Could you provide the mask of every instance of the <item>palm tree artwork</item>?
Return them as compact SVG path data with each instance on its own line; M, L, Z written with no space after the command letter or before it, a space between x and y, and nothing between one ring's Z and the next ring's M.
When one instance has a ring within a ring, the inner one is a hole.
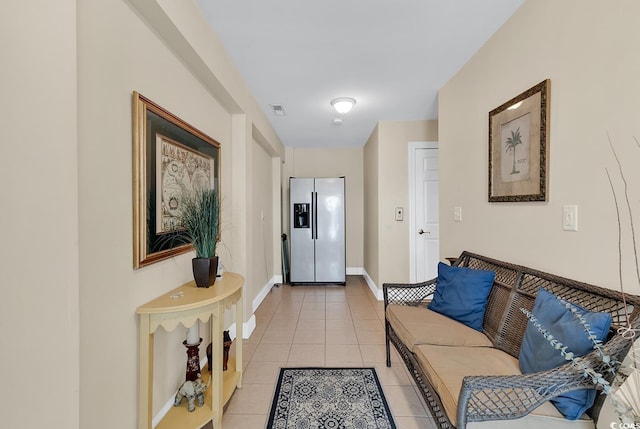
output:
M520 128L518 127L515 132L511 129L511 136L507 138L505 146L506 146L505 150L508 154L511 150L513 154L513 163L512 168L511 175L520 173L516 168L516 147L522 143L520 132Z

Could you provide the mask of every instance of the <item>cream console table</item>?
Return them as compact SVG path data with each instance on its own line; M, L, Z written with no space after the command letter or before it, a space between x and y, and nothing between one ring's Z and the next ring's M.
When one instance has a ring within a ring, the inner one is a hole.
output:
M236 387L241 387L242 375L242 289L244 281L243 277L235 273L225 272L222 278L218 278L213 286L208 288L197 288L193 280L139 307L136 311L140 318L139 339L139 424L138 429L151 429L152 425L154 332L160 327L172 332L180 323L188 328L199 320L203 322L210 321L213 356L213 367L211 383L205 394L205 403L203 407L196 407L195 412L188 412L186 400L178 407L173 407L156 428L187 429L199 429L212 419L214 429L221 429L223 407L230 398ZM223 372L223 322L225 308L230 308L233 304L236 308L236 328L238 333L235 346L235 358L230 355L227 370ZM202 370L202 378L207 382L209 376L208 367Z

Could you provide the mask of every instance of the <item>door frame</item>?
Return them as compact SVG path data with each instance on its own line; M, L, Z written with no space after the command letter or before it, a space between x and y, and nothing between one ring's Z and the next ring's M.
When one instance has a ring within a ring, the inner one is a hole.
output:
M434 141L418 141L414 142L408 142L409 190L409 239L410 281L413 283L417 281L416 251L416 215L415 213L416 209L415 164L416 151L419 149L439 149L439 143Z

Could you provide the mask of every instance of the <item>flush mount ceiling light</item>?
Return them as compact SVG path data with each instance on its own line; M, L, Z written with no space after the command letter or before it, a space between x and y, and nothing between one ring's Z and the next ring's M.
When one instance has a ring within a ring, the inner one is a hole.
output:
M353 107L356 103L355 99L347 97L342 97L333 99L330 103L339 114L345 114L349 112Z

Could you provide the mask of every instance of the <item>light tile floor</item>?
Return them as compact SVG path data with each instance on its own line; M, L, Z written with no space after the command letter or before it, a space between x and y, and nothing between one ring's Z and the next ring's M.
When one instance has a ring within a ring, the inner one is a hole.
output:
M437 428L428 413L414 383L392 346L392 368L386 368L385 360L383 303L376 300L362 276L347 276L347 286L294 286L282 285L274 287L256 311L256 328L249 339L243 341L243 385L234 394L227 406L223 418L223 429L257 429L265 427L280 367L312 366L329 367L358 366L375 367L395 421L399 429L429 429Z

